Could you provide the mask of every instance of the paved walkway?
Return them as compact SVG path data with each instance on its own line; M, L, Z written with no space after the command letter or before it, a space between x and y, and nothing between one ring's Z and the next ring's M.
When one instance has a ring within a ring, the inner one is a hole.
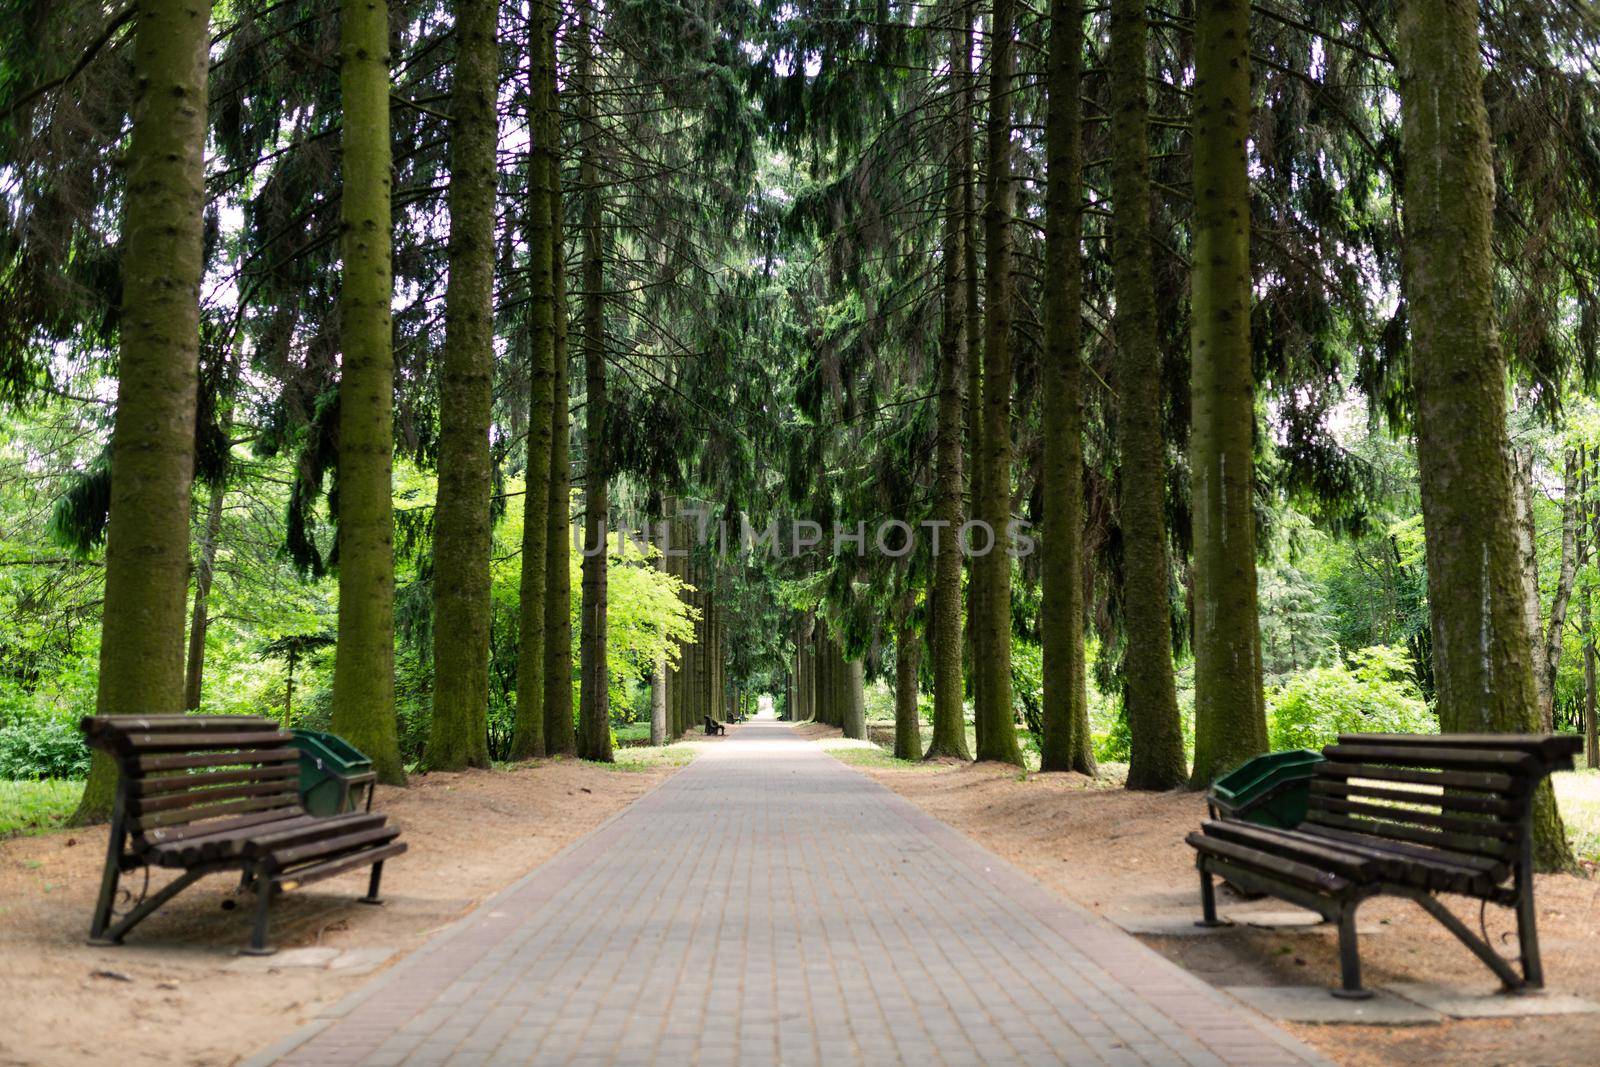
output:
M747 725L582 841L538 869L258 1062L288 1065L499 1064L910 1064L1281 1064L1322 1062L1304 1046L1120 931L1064 900L896 795L795 737L787 725Z

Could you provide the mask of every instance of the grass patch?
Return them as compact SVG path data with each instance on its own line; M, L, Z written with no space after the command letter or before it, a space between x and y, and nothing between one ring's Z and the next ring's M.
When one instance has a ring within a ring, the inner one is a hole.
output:
M14 836L47 832L61 827L76 806L82 794L83 782L67 780L17 781L0 779L0 839Z
M609 766L617 770L627 772L645 771L658 767L677 767L689 764L698 754L702 745L692 741L681 741L664 746L637 745L624 747L620 746L614 751L615 762Z
M871 742L836 738L822 738L816 742L821 749L840 761L849 765L882 769L913 770L935 770L938 766L924 763L919 760L902 760L895 757L890 750Z
M1579 858L1600 862L1600 770L1585 770L1553 773L1552 779L1568 836Z
M650 722L639 722L613 727L613 735L618 745L634 745L647 744L650 739Z

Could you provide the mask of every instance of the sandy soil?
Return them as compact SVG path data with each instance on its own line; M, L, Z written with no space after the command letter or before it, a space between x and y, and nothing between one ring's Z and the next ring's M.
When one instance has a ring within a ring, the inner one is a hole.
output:
M273 958L245 961L234 954L249 937L249 901L227 911L237 880L221 875L200 881L140 925L118 949L91 948L83 944L104 858L107 832L99 827L0 842L0 1001L7 1015L0 1027L0 1065L81 1064L113 1057L119 1066L233 1064L298 1027L366 978L317 967L272 965ZM409 789L380 788L375 805L402 825L410 851L385 867L382 908L362 907L353 901L365 891L365 869L288 894L274 906L272 938L280 949L320 945L343 950L397 950L389 963L658 784L675 769L664 764L636 770L612 769L561 759L501 771L417 776Z
M1013 862L1062 894L1102 914L1200 914L1192 851L1182 841L1205 815L1203 799L1194 793L1138 794L1075 774L1034 774L1020 781L1015 770L992 765L946 764L915 768L884 767L877 757L863 761L836 750L835 754ZM1355 1065L1434 1062L1456 1065L1593 1064L1600 1060L1600 1014L1457 1022L1415 1027L1288 1026L1337 1062ZM1294 934L1237 927L1206 937L1145 937L1151 946L1216 985L1336 985L1336 938L1325 924ZM1360 922L1379 930L1362 936L1364 979L1372 987L1395 981L1431 981L1464 990L1490 991L1498 984L1487 969L1434 920L1408 901L1381 897L1362 906ZM1549 990L1600 999L1600 882L1589 876L1540 876L1536 889L1543 956ZM1508 911L1490 907L1486 926L1508 956L1516 955L1515 922ZM1477 903L1456 898L1451 905L1473 929L1479 924ZM1250 905L1224 891L1218 907L1287 909L1281 901ZM806 733L819 739L838 735L835 730L807 725Z

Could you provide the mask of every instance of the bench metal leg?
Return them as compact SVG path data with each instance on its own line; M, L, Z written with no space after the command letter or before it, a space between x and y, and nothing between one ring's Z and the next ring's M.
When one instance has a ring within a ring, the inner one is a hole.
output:
M1531 847L1532 834L1530 830L1525 836L1523 861L1515 872L1516 910L1521 968L1525 982L1524 989L1543 989L1544 981L1537 932L1536 909L1534 905Z
M120 878L119 845L114 834L111 849L103 874L102 883L92 919L88 943L97 946L108 946L118 943L105 935L110 925Z
M380 860L372 866L369 878L369 884L367 894L361 898L359 902L371 905L378 905L382 903L379 892L384 862Z
M1339 948L1341 977L1341 987L1332 991L1333 996L1345 999L1367 999L1373 996L1373 992L1362 987L1356 923L1356 907L1353 903L1341 909L1338 919Z
M274 882L263 873L256 876L257 906L251 940L248 946L241 950L241 954L253 956L262 956L274 954L277 950L268 944L267 939L270 916L270 908L275 889Z
M1195 925L1208 928L1224 926L1229 924L1219 919L1216 912L1215 891L1212 875L1202 867L1199 871L1203 918Z
M1470 950L1501 979L1508 990L1517 991L1523 989L1527 984L1520 974L1488 944L1481 939L1450 911L1448 907L1432 895L1420 893L1412 897L1416 901Z

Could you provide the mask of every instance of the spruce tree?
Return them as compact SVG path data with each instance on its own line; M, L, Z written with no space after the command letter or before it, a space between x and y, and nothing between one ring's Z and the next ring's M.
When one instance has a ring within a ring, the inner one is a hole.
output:
M134 44L134 98L122 221L121 262L122 294L121 343L116 416L111 440L111 482L96 710L100 715L179 713L184 707L184 634L190 561L188 552L199 341L199 290L203 269L204 164L210 7L198 0L148 0L139 6ZM117 772L109 760L97 754L73 821L80 824L104 820L112 807Z
M1192 783L1199 788L1267 748L1257 614L1254 488L1254 390L1250 332L1251 301L1250 200L1247 147L1251 103L1248 0L1201 0L1195 7L1195 80L1193 98L1193 271L1191 285L1192 432L1191 455L1194 559L1195 755Z
M449 195L450 226L444 345L441 372L438 489L433 536L433 709L426 759L430 768L448 770L488 766L487 715L489 694L490 586L492 462L489 443L494 365L494 294L498 59L496 0L457 0L455 7L457 51L451 102L453 122Z

